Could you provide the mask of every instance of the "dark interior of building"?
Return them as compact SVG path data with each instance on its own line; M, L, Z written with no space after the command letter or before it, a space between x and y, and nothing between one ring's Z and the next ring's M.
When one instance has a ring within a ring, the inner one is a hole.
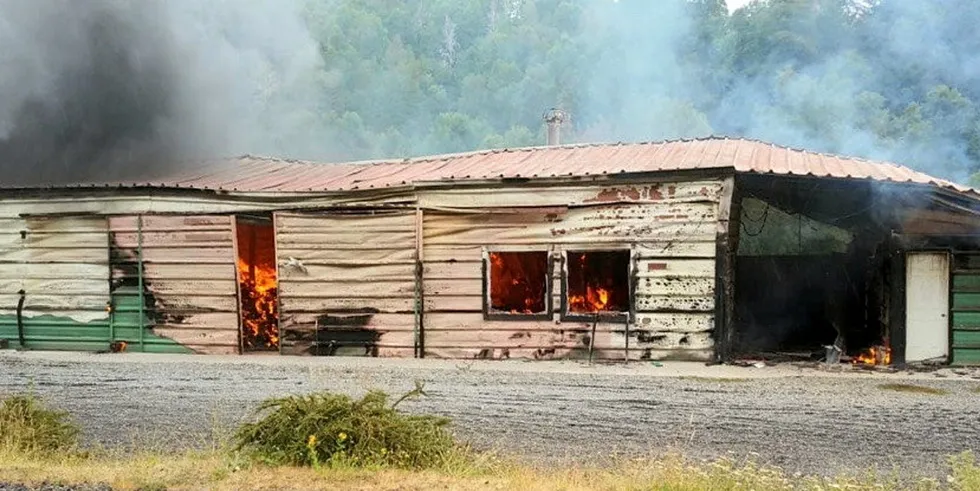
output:
M818 360L827 356L827 346L839 346L844 358L856 357L875 346L887 346L888 299L890 290L889 259L889 241L892 218L882 214L879 201L885 197L868 182L842 181L766 176L740 176L738 185L741 197L738 209L739 225L734 272L735 276L734 347L736 356L747 358Z

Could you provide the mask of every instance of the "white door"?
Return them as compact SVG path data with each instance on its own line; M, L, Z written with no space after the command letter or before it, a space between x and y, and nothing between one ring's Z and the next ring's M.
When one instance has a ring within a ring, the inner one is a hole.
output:
M907 363L947 357L949 341L949 256L945 253L931 253L911 253L907 254L906 283L906 343L905 356Z

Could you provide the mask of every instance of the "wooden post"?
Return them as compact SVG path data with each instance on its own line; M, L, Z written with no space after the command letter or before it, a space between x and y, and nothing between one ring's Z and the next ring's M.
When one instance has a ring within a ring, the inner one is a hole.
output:
M592 326L590 338L589 343L589 364L591 365L593 362L593 356L595 341L595 336L596 332L597 324L599 320L599 314L597 311L595 314L594 321Z
M738 249L741 205L741 196L735 175L725 178L720 202L716 242L715 321L715 361L724 363L732 361L734 354L735 332L735 263Z
M424 258L423 235L423 221L424 217L422 207L416 206L415 214L416 218L416 224L415 231L416 235L415 274L415 320L414 349L416 358L425 358L424 327L425 294L424 285Z

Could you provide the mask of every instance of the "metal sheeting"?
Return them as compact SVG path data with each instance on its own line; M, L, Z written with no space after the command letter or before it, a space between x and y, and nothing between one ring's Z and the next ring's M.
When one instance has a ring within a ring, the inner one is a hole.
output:
M105 217L49 217L45 218L0 218L0 338L8 339L12 347L18 345L17 309L23 291L23 302L21 314L24 338L27 349L48 349L96 350L108 348L108 313L106 308L109 302L108 253L107 249L108 239Z
M245 192L271 192L286 193L375 189L418 184L435 181L460 181L511 178L532 178L603 175L608 174L724 169L750 173L858 179L905 183L928 184L977 196L974 190L891 163L836 156L783 147L755 140L712 137L703 139L639 143L589 144L492 150L384 161L322 165L317 163L248 156L231 159L203 162L193 171L150 182L124 182L72 185L66 187L105 186L122 186L235 190Z
M149 216L117 216L109 219L112 236L112 280L114 301L118 304L115 318L121 337L137 350L165 352L191 350L198 353L217 354L238 353L239 340L236 269L232 221L231 216ZM139 319L139 261L142 257L144 319ZM147 332L141 332L140 325L153 327Z
M411 357L415 346L416 278L416 220L414 211L317 214L313 213L275 213L282 341L282 354L363 355Z
M713 352L715 262L716 240L721 182L703 181L648 187L643 191L631 186L592 190L592 198L580 200L591 205L565 209L557 213L554 208L528 208L501 213L460 213L425 211L423 229L425 307L424 334L426 356L453 358L494 357L562 358L586 356L591 326L588 322L519 319L487 321L482 317L483 259L485 247L497 250L547 250L557 259L570 250L631 250L636 284L635 299L636 316L629 330L629 358L665 358L708 359ZM597 326L594 345L598 357L621 359L627 354L626 323L601 323ZM561 305L561 274L553 274L553 306Z
M956 268L953 272L952 282L951 343L951 363L955 365L980 365L980 254L957 254L955 258Z

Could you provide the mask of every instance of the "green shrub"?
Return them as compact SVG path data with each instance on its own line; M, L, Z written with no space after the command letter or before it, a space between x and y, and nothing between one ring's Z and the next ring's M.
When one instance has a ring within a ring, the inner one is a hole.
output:
M9 396L0 402L0 450L25 454L33 456L47 456L58 453L67 453L77 449L79 428L70 421L67 413L46 408L33 394Z
M447 427L449 419L424 415L407 415L396 410L397 404L408 398L423 395L422 386L418 383L416 389L407 393L392 404L385 392L373 391L356 401L345 395L325 393L269 399L260 405L256 414L261 419L244 425L235 433L236 449L248 452L257 459L273 465L305 465L317 467L324 463L333 466L375 466L420 469L440 466L458 451L455 442Z

